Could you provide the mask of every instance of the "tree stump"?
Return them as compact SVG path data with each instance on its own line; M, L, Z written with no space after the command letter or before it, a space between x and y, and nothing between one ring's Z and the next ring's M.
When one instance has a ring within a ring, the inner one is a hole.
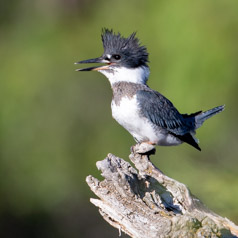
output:
M155 148L143 143L132 147L132 151L129 157L134 164L136 169L127 162L122 159L110 154L103 160L97 162L97 168L102 171L102 175L105 179L101 181L89 175L86 180L91 189L100 199L89 199L93 204L99 208L99 212L108 223L132 237L136 238L181 237L227 237L238 237L238 227L231 221L216 214L206 207L199 199L195 197L185 185L165 175L157 168L152 163L149 158L148 152Z

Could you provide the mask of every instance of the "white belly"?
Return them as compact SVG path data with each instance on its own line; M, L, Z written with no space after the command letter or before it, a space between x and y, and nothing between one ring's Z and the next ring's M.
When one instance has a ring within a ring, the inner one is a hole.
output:
M112 115L115 120L121 125L139 142L150 142L159 145L176 145L181 143L181 141L166 132L166 130L161 129L155 125L152 124L147 118L143 117L139 114L138 107L136 100L136 95L132 98L123 97L117 106L113 100L111 105L112 111Z

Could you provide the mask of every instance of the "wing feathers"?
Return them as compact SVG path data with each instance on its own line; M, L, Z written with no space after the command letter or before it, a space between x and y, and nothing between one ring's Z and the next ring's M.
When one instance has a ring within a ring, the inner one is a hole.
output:
M199 114L202 112L197 112L189 115L185 114L181 115L169 100L159 93L150 89L146 90L139 90L137 93L137 97L140 108L141 114L146 117L154 124L162 128L167 130L168 132L182 141L187 143L191 145L200 151L201 150L194 138L190 133L190 132L194 130L194 116Z
M149 119L152 123L157 125L177 135L182 135L189 131L183 117L177 110L169 100L159 93L155 91L151 90L139 90L137 93L137 97L140 108L141 114Z

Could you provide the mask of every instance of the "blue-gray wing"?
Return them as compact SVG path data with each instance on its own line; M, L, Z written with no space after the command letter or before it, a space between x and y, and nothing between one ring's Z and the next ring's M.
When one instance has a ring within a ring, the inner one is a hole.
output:
M189 132L190 131L188 126L184 118L183 117L173 105L170 101L158 92L157 92L153 90L139 90L136 95L137 95L138 105L139 103L140 111L141 115L142 115L147 118L154 124L164 129L166 129L170 132L176 135L183 135Z

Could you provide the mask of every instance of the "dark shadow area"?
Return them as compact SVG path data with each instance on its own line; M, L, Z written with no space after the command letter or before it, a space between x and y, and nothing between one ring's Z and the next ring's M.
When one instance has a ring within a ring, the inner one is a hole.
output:
M133 180L131 177L127 176L127 181L129 182L131 190L136 194L143 200L147 192L151 194L151 200L155 206L161 209L165 209L169 212L172 212L178 214L182 214L182 212L179 207L179 206L173 203L173 197L171 194L163 185L159 184L157 180L152 177L147 176L145 179L138 179L137 174L133 174ZM163 207L159 206L158 201L161 201Z

